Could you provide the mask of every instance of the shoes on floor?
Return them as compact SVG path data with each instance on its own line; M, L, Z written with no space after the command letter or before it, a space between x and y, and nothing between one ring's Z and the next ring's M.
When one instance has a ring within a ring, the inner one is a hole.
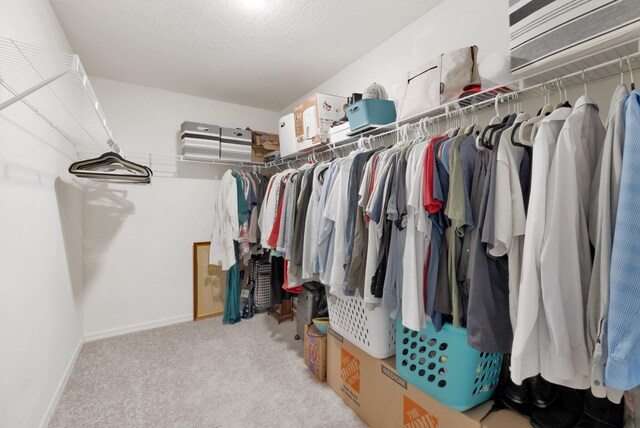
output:
M617 428L623 426L624 408L624 403L614 404L606 398L598 398L592 395L590 389L586 394L583 414L575 427L578 428Z
M539 375L526 379L532 404L536 407L541 408L546 408L553 403L557 396L557 390L555 385L545 380Z
M537 408L531 413L530 422L533 427L538 428L572 428L577 424L584 412L585 404L584 391L574 389L561 386L556 386L557 396L553 403L545 408Z

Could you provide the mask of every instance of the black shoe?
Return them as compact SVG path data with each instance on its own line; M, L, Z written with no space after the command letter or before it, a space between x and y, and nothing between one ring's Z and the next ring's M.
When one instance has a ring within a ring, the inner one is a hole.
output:
M530 415L533 409L531 403L528 384L525 380L521 385L517 385L508 377L505 382L501 397L503 404L507 407L523 415Z
M557 395L556 385L549 382L544 379L539 375L526 379L528 386L532 404L539 408L545 408L552 404L555 399L556 399Z
M617 428L623 426L624 408L622 402L617 404L613 403L606 398L598 398L592 395L590 389L586 394L586 398L584 406L584 412L576 426L578 428Z
M546 408L538 408L532 412L530 420L531 425L536 428L573 428L583 414L584 404L584 391L572 389L562 386L556 386L557 390L557 396L552 405Z

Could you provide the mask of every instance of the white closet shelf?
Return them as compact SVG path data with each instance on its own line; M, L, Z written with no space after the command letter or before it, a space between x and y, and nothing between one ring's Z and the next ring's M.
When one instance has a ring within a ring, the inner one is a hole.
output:
M0 37L0 90L0 112L20 101L27 106L65 138L76 146L77 150L108 151L119 151L102 109L92 88L86 73L77 55L45 49L5 38Z
M242 167L247 166L252 166L261 167L265 164L243 161L238 161L213 158L205 155L201 158L194 156L188 156L176 154L171 154L129 151L127 150L120 153L125 159L145 165L151 168L162 166L172 167L176 166L180 163L187 163L208 164L213 166L217 165ZM78 158L81 160L93 158L99 156L101 152L91 150L89 151L78 151Z

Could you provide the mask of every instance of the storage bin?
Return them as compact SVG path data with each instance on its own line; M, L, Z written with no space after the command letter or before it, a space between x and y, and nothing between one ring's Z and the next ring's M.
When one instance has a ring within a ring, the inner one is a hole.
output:
M220 135L221 143L227 143L238 144L238 145L251 147L252 138L252 134L250 130L245 130L238 128L231 128L221 127L220 130Z
M297 305L296 318L297 326L296 331L297 335L296 339L303 338L305 327L311 323L314 318L318 317L317 305L320 297L319 289L312 284L303 284L303 291L297 296Z
M368 127L386 125L396 120L396 112L394 102L389 100L373 99L364 99L354 103L346 108L346 112L351 131L357 131Z
M336 144L348 139L349 137L349 133L351 132L350 127L348 122L331 127L330 130L330 140L331 144Z
M222 127L220 130L220 159L230 160L251 162L251 151L252 135L251 131L245 130L238 128L228 128Z
M212 160L220 158L220 149L219 142L205 142L205 140L200 140L189 138L184 138L182 144L182 154L186 157L194 159L203 159Z
M254 301L254 307L256 312L260 312L268 310L271 306L270 287L270 281L271 267L270 263L262 261L253 257L249 263L249 278L255 282Z
M181 137L183 140L187 138L203 140L213 140L219 143L220 137L220 127L216 125L186 121L181 124Z
M353 297L343 297L327 294L327 301L331 328L346 338L368 354L380 359L390 357L396 353L396 331L394 322L390 317L390 312L379 307L368 309L363 299L357 295ZM329 294L329 288L325 289Z
M426 328L419 331L411 330L403 326L400 317L396 322L397 335L396 344L396 369L401 377L437 400L457 411L465 411L490 399L498 383L503 355L501 354L481 352L470 347L467 342L467 331L463 328L456 328L446 323L440 332L436 332L432 324L428 322Z
M279 129L280 151L282 156L287 156L296 152L297 151L296 146L295 121L293 112L287 115L280 118L279 123Z

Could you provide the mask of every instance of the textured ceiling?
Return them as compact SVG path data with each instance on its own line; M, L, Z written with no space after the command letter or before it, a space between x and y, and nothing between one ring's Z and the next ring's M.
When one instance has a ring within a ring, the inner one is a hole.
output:
M322 82L351 62L361 56L416 19L442 0L266 0L262 8L252 9L243 0L50 0L74 49L91 75L278 111Z

